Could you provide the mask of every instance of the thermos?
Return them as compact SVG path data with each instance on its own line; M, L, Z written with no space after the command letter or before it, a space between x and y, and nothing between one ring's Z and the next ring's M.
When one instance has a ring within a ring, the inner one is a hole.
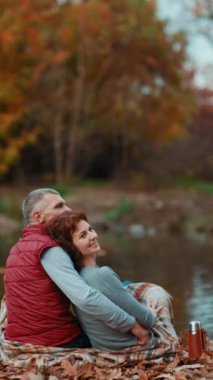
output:
M188 352L189 358L193 360L198 359L201 355L204 349L204 341L203 330L199 321L191 321L190 320L189 325L187 332L188 350Z

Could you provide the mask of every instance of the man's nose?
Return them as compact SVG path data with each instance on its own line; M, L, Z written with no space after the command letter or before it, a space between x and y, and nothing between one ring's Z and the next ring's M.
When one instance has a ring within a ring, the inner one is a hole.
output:
M67 211L72 211L71 207L69 207L69 206L65 204L64 206L64 210Z

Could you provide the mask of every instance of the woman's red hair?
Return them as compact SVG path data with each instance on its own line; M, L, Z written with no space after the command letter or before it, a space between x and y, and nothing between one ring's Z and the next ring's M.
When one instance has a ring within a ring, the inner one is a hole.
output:
M72 235L75 231L78 224L82 220L88 221L85 213L80 211L67 211L62 214L54 218L47 224L47 228L48 232L52 238L54 240L69 254L73 262L76 269L79 270L82 268L82 255L75 247L72 239Z

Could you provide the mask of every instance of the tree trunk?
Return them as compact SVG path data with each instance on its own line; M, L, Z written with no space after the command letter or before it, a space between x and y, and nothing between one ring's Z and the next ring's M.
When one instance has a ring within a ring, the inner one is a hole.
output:
M84 7L82 7L82 11L80 19L80 36L79 49L78 72L78 76L76 82L76 86L74 96L73 116L69 135L68 136L68 145L66 157L65 168L65 176L68 180L68 178L73 175L75 163L77 146L78 145L77 130L79 127L79 122L82 108L83 98L83 93L85 77L85 20Z
M61 137L62 133L61 114L58 114L55 120L54 127L54 143L53 141L54 147L54 151L55 169L55 173L56 183L58 184L62 182L63 180L63 166L62 168L63 162L62 144Z
M60 79L56 96L56 103L54 108L55 110L55 115L53 129L53 147L54 151L55 171L55 179L58 184L62 182L64 178L63 167L63 138L64 140L63 132L64 130L63 125L64 103L66 101L64 98L64 87L66 78L65 71L64 67L59 67L54 74Z

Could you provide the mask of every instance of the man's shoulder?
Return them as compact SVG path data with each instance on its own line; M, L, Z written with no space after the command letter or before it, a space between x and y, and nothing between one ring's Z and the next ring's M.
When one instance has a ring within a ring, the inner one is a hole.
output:
M62 265L60 264L64 265L71 264L73 270L73 263L70 256L68 254L63 248L58 245L54 245L56 246L50 246L45 248L42 253L41 258L42 263L50 263L56 265L56 263Z

